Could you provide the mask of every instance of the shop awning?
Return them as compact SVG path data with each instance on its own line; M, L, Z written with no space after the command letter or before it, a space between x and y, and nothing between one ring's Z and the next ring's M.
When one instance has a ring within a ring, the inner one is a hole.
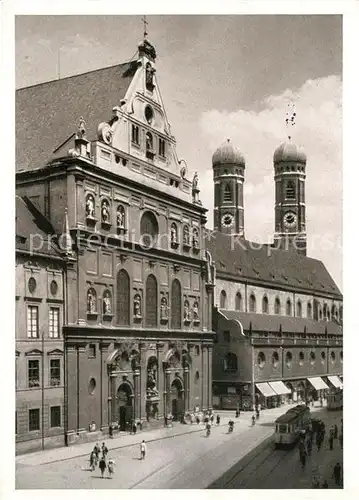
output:
M343 384L338 376L327 376L328 380L335 386L333 387L340 388L340 390L343 386Z
M276 381L272 382L269 382L270 387L277 393L275 394L281 395L290 394L291 392L291 390L281 381Z
M307 379L316 390L330 389L329 388L328 386L321 377L313 377Z
M264 397L276 396L277 395L275 391L272 389L268 383L257 383L256 386L260 392L261 392Z

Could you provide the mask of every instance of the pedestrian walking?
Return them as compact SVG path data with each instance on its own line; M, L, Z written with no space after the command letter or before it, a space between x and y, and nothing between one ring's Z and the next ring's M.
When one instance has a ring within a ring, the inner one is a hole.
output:
M331 452L333 450L334 438L332 435L329 438L329 448Z
M102 478L104 477L104 473L106 469L106 462L105 457L102 457L99 462L99 467L101 472L101 476Z
M299 451L300 460L301 463L303 470L306 464L306 460L307 454L305 449L303 449Z
M341 466L339 462L338 461L334 467L333 472L333 477L336 485L339 486L340 484L342 470Z
M113 459L109 459L108 462L108 469L109 477L112 478L112 476L114 473L114 469L115 463Z
M96 464L97 463L96 454L94 450L93 449L90 455L90 468L93 472L95 470Z
M140 450L141 460L144 460L145 458L146 453L147 451L147 447L144 439L140 444Z
M112 440L113 436L113 427L112 422L109 426L109 436Z
M213 424L214 420L214 414L212 414L210 418L211 424Z
M337 439L338 437L338 427L336 423L334 426L334 439Z
M217 414L216 421L217 425L221 424L220 423L220 416L221 415Z
M200 419L197 415L196 420L197 425L201 424L200 423ZM218 417L217 418L218 420Z
M106 457L108 453L108 449L104 442L103 441L101 450L102 452L102 457L106 459Z
M100 443L96 443L94 447L94 450L93 450L95 453L96 457L96 461L98 461L100 452L101 450L99 444Z
M137 426L135 421L133 421L132 426L132 433L135 434L136 434L137 430Z

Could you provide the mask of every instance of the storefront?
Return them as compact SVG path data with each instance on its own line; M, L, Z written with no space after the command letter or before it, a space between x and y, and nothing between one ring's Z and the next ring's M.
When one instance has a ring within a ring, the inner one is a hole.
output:
M319 399L327 394L327 391L329 391L329 387L324 381L321 377L313 377L309 378L306 379L309 383L307 387L307 399L312 399L315 401L319 400Z
M291 391L282 381L276 381L272 382L268 382L270 386L280 398L282 404L287 403L289 402Z
M343 384L339 377L340 376L332 375L331 376L327 376L327 378L329 382L334 389L343 389Z
M271 408L276 407L280 405L280 399L277 394L267 382L260 383L255 384L257 390L256 391L255 406L258 408L259 404L262 409L267 408Z

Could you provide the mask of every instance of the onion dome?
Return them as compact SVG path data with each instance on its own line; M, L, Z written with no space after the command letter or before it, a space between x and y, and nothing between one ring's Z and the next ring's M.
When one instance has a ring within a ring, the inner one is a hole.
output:
M291 142L286 142L277 147L274 153L273 159L274 163L285 162L292 162L306 164L307 158L303 148L299 147Z
M227 164L245 165L245 161L244 157L238 147L234 146L230 139L226 139L228 140L220 146L214 153L212 157L212 165L215 166Z

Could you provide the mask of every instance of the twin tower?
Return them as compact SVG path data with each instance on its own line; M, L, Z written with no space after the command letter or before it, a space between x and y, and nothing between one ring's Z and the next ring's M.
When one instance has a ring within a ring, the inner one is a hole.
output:
M275 187L275 230L273 247L295 251L306 256L306 230L305 197L306 156L302 149L289 141L279 146L275 151L273 155ZM214 181L214 229L220 232L244 237L244 212L243 193L245 162L244 155L228 140L216 150L212 158Z

